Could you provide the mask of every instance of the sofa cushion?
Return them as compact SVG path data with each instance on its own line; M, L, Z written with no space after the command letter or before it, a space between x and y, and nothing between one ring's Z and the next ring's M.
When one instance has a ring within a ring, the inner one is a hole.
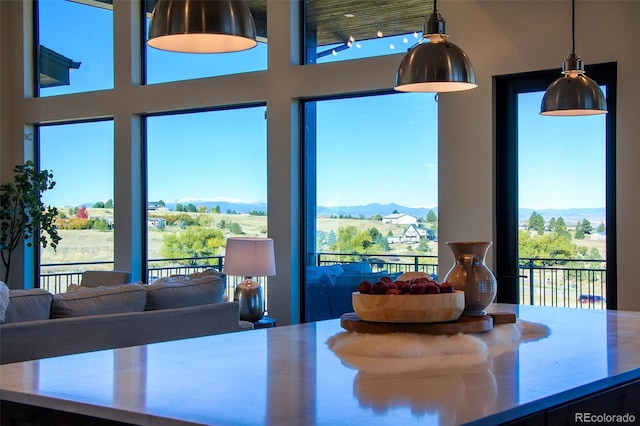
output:
M54 295L51 310L51 318L61 318L134 312L140 312L144 310L147 295L143 286L138 284L128 284L119 286L110 286L87 289Z
M360 283L365 280L374 283L380 280L384 276L390 276L385 270L380 272L373 273L371 272L367 273L355 272L345 272L336 277L335 282L336 286L342 287L346 286L350 288L354 291L356 291Z
M326 274L333 278L343 272L345 272L341 264L332 264L334 265L316 266L311 266L306 268L307 274L307 278L310 279L318 278L324 274Z
M44 289L29 289L27 290L9 290L9 302L5 314L5 323L50 319L51 306L53 295Z
M363 273L372 273L372 265L368 262L354 262L352 263L346 263L342 264L344 272Z
M193 274L190 276L177 276L160 279L151 285L145 286L147 293L147 299L145 310L153 310L194 306L213 303L222 303L225 290L225 285L221 277L213 274Z

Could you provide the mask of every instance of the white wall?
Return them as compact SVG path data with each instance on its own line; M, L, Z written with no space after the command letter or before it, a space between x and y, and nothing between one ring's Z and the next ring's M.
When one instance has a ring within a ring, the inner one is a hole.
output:
M493 210L493 157L492 76L544 69L560 68L564 59L571 49L571 3L567 1L452 1L439 3L439 9L448 23L452 41L465 50L472 60L476 71L479 87L466 93L440 95L439 126L439 221L439 253L447 253L446 240L493 240L495 236ZM587 64L618 61L617 152L618 305L619 309L640 310L640 281L635 267L637 263L634 247L640 242L639 224L640 202L639 196L640 168L635 164L640 158L640 116L637 105L640 95L637 72L640 67L640 1L576 1L576 51ZM454 260L440 256L440 270L448 270Z
M15 60L22 55L22 10L20 2L0 1L0 30L1 52L0 169L4 174L27 155L21 140L24 123L108 116L114 116L119 180L115 183L118 206L129 206L117 212L116 268L135 268L139 229L132 223L142 206L137 204L135 170L140 141L136 139L140 113L266 101L268 110L268 174L269 236L275 240L278 275L269 281L269 312L281 325L297 321L298 296L289 289L297 288L299 263L298 160L297 99L332 94L373 91L393 87L396 69L403 55L398 55L302 67L294 66L298 50L296 46L295 2L269 1L269 71L148 86L138 86L136 70L139 66L136 38L130 35L138 20L119 17L115 22L115 46L122 52L115 63L115 90L39 99L22 99L22 63ZM452 40L470 55L477 73L479 88L465 93L440 95L439 130L439 194L439 252L447 253L446 240L494 240L493 190L492 76L496 75L560 67L570 48L570 4L568 0L544 1L460 1L439 2L439 9L448 24ZM618 114L617 135L619 308L640 310L640 281L635 277L634 247L639 238L640 202L636 188L640 171L634 163L639 157L640 122L635 104L640 98L640 87L634 77L640 67L637 42L640 38L640 1L577 1L576 50L587 63L618 61ZM446 272L453 260L445 255L440 258L440 268ZM136 9L128 2L116 2L117 10ZM8 88L13 88L9 102L5 100Z

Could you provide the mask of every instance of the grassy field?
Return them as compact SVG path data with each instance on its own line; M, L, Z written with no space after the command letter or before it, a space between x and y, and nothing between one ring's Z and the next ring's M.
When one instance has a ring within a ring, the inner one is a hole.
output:
M42 263L59 263L109 261L113 261L114 231L74 230L60 230L61 239L56 252L49 248L42 250ZM246 236L256 236L265 237L267 233L267 216L236 215L232 214L191 213L193 217L204 216L209 219L208 226L216 228L223 219L227 223L238 223ZM374 227L385 237L391 231L394 236L401 236L405 228L404 225L383 224L381 221L352 219L319 218L317 222L317 230L328 233L333 230L337 235L339 227L353 226L359 230L367 230ZM164 236L168 234L181 232L180 227L167 226L164 230L149 228L148 236L149 258L154 259L161 258L160 253ZM415 245L397 244L392 244L390 254L419 254L438 255L437 242L429 242L430 253L422 253L415 250ZM573 240L576 245L597 248L604 257L606 245L604 240L587 240ZM112 217L113 210L107 209L88 209L90 217ZM225 229L223 233L227 236L235 236ZM150 218L155 213L149 212Z

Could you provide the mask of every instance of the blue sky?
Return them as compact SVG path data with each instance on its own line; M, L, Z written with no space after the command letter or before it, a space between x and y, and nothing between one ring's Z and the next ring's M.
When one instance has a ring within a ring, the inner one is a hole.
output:
M432 207L437 205L437 105L432 94L398 94L318 102L318 204L327 206L393 202L412 207ZM150 118L148 124L149 199L173 202L196 198L253 201L266 200L266 122L263 107ZM604 116L559 118L539 116L538 112L541 95L522 95L519 107L520 121L520 207L543 208L604 207ZM82 64L79 70L71 70L71 85L41 90L43 96L113 88L113 45L112 12L63 0L42 0L40 7L40 43ZM93 123L48 126L41 129L43 167L53 170L58 187L46 194L45 201L57 205L70 205L113 198L113 168L96 166L113 160L113 121ZM267 69L267 45L260 42L257 48L244 52L222 55L198 55L165 52L147 48L150 83ZM404 51L418 40L412 35L375 39L360 43L356 41L350 49L323 57L319 63Z

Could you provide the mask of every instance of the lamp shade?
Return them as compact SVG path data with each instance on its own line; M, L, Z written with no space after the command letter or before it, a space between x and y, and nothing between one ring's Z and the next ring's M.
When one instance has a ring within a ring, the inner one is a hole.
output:
M584 63L580 57L575 51L575 0L572 0L572 52L564 59L562 72L564 76L557 79L546 90L541 103L540 114L551 116L576 116L591 115L607 113L607 105L605 97L597 83L585 75Z
M403 58L396 74L395 90L406 92L448 92L468 90L477 87L474 69L468 55L460 48L447 40L447 24L437 10L437 0L434 0L434 10L428 19L423 25L423 37L419 43L411 48Z
M271 276L276 275L274 249L274 244L272 239L268 238L234 237L227 239L226 251L223 271L225 274L238 276L253 277Z
M158 0L152 13L147 44L152 47L163 50L190 53L224 53L246 50L257 46L255 24L249 8L243 0Z
M396 83L395 90L407 92L446 92L467 90L477 87L474 69L468 55L456 45L439 36L431 36L409 50L402 60L396 75Z
M607 113L607 105L606 100L602 91L596 82L583 74L573 75L566 75L555 80L547 89L543 97L541 104L541 114L555 116L570 116L591 115Z

